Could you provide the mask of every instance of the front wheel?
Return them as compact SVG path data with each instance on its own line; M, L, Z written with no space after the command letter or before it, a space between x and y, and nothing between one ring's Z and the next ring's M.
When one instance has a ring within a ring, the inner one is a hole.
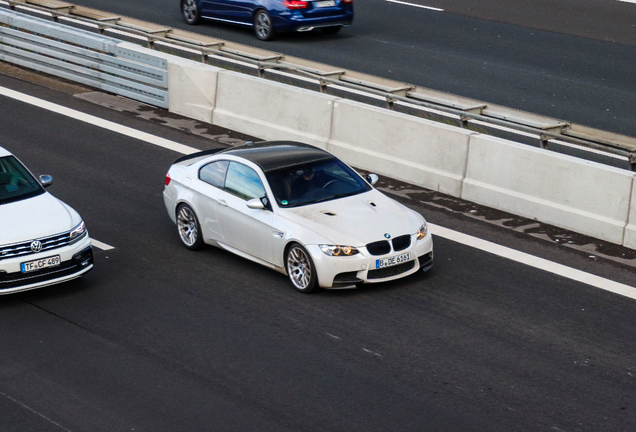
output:
M182 204L177 211L177 226L180 239L185 247L191 250L197 250L202 248L204 243L202 238L200 225L197 217L192 208L186 204Z
M273 39L275 33L273 27L271 18L267 11L261 9L256 12L254 19L254 30L257 38L264 41L268 41Z
M201 20L200 12L196 2L196 0L182 0L182 13L187 24L194 25L199 24Z
M304 247L297 243L294 243L288 250L286 258L286 266L289 279L297 290L304 293L309 293L315 291L318 286L318 282L315 267L309 254Z

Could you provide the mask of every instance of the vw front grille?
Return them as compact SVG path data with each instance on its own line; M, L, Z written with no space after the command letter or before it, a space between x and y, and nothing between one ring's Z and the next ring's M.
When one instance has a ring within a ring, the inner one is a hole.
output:
M10 258L26 256L36 253L31 248L32 243L37 240L42 244L42 248L37 253L62 247L68 245L70 242L70 231L64 233L52 236L27 241L18 243L0 246L0 260Z

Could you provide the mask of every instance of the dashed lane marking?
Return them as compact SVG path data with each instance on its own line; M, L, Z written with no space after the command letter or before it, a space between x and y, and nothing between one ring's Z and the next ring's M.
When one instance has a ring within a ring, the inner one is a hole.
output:
M91 239L92 246L93 246L105 251L114 249L114 247L94 239Z
M444 9L433 7L422 5L396 0L386 0L387 2L415 7L434 11L442 12L445 10Z
M433 234L463 244L539 269L589 285L634 299L636 299L636 287L629 286L544 259L455 231L437 225L429 224ZM17 92L0 86L0 95L14 99L100 127L152 144L183 154L192 154L199 150L118 124L31 96Z

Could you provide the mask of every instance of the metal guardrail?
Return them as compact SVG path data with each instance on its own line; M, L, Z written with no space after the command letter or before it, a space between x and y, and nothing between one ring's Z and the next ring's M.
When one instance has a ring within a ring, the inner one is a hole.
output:
M201 62L213 64L219 58L253 66L261 77L269 70L317 82L322 92L329 88L342 88L354 92L361 92L385 100L387 108L393 109L400 104L432 110L457 117L461 126L470 127L469 122L478 122L539 137L541 146L547 149L548 143L568 143L625 158L629 161L632 170L636 170L636 138L591 128L565 121L550 118L386 79L337 68L327 65L176 29L55 0L0 0L14 10L29 10L47 14L54 21L72 25L80 25L103 34L112 34L120 38L124 36L137 42L142 42L149 48L171 52L176 50L198 58Z
M135 57L134 61L125 59L125 50L116 46L122 41L81 30L57 25L42 19L22 15L0 9L0 60L37 70L117 94L135 99L164 108L168 108L167 75L167 62L157 57L145 56L131 50L130 55Z

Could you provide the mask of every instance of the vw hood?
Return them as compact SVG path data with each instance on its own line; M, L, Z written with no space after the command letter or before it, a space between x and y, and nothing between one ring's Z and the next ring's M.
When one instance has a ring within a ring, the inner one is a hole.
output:
M50 194L46 192L35 197L0 205L0 245L17 243L58 234L71 230L81 222L81 218L77 212L67 205Z
M358 247L372 242L386 239L385 234L393 238L406 234L415 234L424 221L422 216L374 189L362 194L295 208L281 208L279 214L289 220L313 231L333 244L354 246Z

